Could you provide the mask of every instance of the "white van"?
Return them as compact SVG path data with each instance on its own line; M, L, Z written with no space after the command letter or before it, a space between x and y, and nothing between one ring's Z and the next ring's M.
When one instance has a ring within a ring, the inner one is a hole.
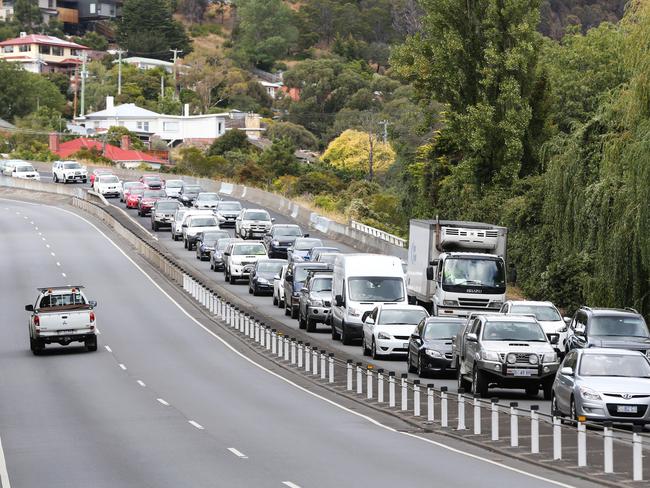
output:
M363 328L362 317L364 312L372 310L379 303L395 303L408 304L405 282L405 277L400 259L393 256L374 254L340 254L335 259L333 276L331 317L332 323L332 339L341 339L345 345L350 345L354 339L361 339L363 335Z

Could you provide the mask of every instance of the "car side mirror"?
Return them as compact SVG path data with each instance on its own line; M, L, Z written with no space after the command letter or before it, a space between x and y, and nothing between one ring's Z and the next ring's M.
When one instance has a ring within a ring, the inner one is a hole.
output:
M418 340L420 339L420 335L417 333L415 332L411 334L411 338L414 340Z
M550 338L550 344L553 345L557 345L559 341L559 336L555 335Z
M560 374L567 376L573 376L574 374L573 368L569 367L562 367L560 370Z
M426 269L426 274L427 280L433 280L434 276L433 266L428 266Z
M374 325L375 323L374 319L372 317L368 317L364 322L365 322L370 325Z
M570 325L571 321L572 321L571 317L563 317L563 320L567 326Z
M303 233L303 237L307 238L311 235L308 233L304 234Z
M365 322L368 317L372 312L373 311L367 311L363 313L361 320L363 322Z
M97 301L93 300L90 300L89 303L89 305L93 308L97 307Z
M585 335L585 329L583 326L579 328L577 328L574 330L574 334L577 336L584 337Z
M279 280L281 279L279 275L280 274L276 274L274 277L274 280Z
M275 222L275 218L271 218L271 222Z
M29 305L25 305L25 311L33 312L34 310L34 306L31 304L27 304Z
M342 295L336 295L335 298L335 302L336 306L344 306L344 301Z
M478 338L476 334L474 333L468 333L466 336L467 341L472 342L478 342Z

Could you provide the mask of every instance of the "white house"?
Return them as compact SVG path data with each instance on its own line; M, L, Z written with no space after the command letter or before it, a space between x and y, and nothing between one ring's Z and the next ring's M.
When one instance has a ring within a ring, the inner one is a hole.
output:
M233 128L234 119L242 119L242 130L246 131L249 125L251 131L257 135L265 129L260 128L260 117L256 114L243 114L239 112L201 115L189 115L189 107L186 103L184 110L184 115L171 115L161 114L130 104L114 105L114 98L109 96L106 100L106 109L74 119L76 123L96 133L104 132L113 126L122 126L145 137L156 136L172 146L182 142L191 143L210 143L225 133L227 129Z
M268 95L274 100L282 89L283 83L278 83L270 82L263 80L258 81L265 89Z
M166 61L156 59L140 57L129 57L122 59L122 63L133 65L139 69L145 70L154 69L160 67L164 69L168 73L173 73L174 63ZM118 63L119 61L115 59L114 63Z

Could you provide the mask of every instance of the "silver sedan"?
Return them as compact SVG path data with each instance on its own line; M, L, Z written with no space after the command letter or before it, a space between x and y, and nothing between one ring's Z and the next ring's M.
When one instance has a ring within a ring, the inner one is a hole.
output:
M575 420L583 416L586 420L597 421L630 422L642 424L650 422L650 361L642 352L619 349L589 348L570 351L565 358L553 384L552 401L552 415L567 416Z

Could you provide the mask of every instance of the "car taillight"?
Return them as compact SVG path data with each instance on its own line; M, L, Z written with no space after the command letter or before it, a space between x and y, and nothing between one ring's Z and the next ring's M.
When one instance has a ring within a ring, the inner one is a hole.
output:
M94 312L90 312L89 317L90 315L90 321L93 322L95 321L95 316Z
M34 324L35 326L39 326L40 324L40 320L38 316L36 314L33 319Z

